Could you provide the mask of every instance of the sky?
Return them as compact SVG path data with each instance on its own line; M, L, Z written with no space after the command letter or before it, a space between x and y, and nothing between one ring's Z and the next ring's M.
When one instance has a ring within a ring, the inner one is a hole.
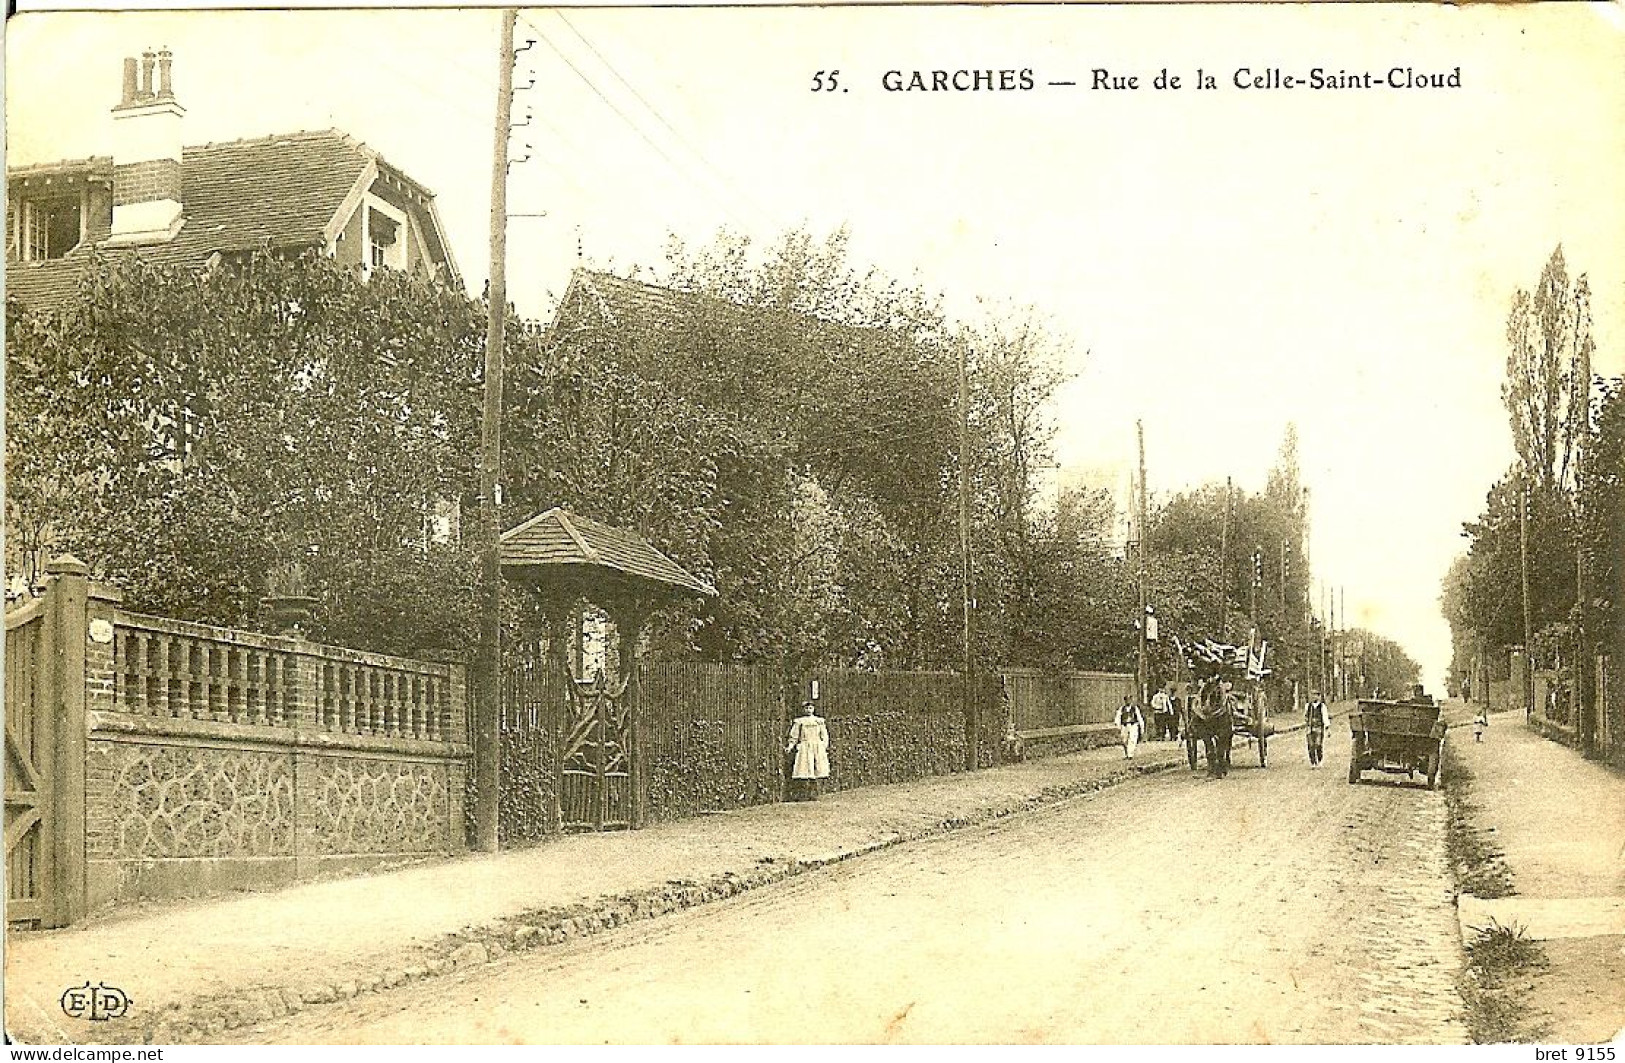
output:
M942 294L951 314L971 319L983 304L1033 307L1058 335L1067 382L1058 394L1056 456L1064 473L1127 467L1142 419L1153 498L1230 477L1244 490L1261 491L1289 421L1298 427L1302 475L1311 492L1311 564L1318 580L1342 591L1347 620L1400 641L1440 688L1450 643L1437 603L1440 579L1513 452L1500 397L1508 303L1561 243L1571 270L1591 275L1598 372L1625 371L1625 24L1617 5L1216 5L522 10L516 99L509 200L509 294L524 314L545 318L577 263L625 271L659 267L669 234L700 246L726 225L764 243L790 228L850 229L853 259ZM485 282L499 14L493 10L22 14L7 24L7 165L108 152L122 56L168 45L190 144L328 127L345 129L434 191L460 269L475 294ZM1460 74L1460 88L1238 89L1235 72L1307 74L1312 70ZM882 88L887 70L1032 70L1033 91L893 92ZM1140 80L1136 90L1092 89L1095 70ZM836 71L836 91L815 91L815 73ZM1183 87L1152 88L1164 67ZM1213 90L1193 87L1199 69L1215 78Z

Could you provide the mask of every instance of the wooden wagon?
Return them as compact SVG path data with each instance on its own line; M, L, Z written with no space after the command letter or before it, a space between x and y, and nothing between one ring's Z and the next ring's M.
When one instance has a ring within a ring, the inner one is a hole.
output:
M1348 782L1354 784L1366 770L1405 774L1413 779L1418 773L1425 775L1428 789L1435 788L1441 769L1446 728L1439 706L1418 701L1404 702L1360 700L1356 711L1350 715L1352 743Z

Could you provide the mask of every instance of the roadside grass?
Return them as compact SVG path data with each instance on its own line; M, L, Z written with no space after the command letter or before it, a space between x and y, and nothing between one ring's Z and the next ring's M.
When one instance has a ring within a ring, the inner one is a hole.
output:
M1531 1009L1532 977L1547 964L1546 957L1539 943L1528 938L1522 925L1505 926L1493 920L1488 927L1474 928L1475 937L1464 944L1468 960L1458 987L1466 1007L1470 1035L1477 1044L1541 1042L1546 1039L1547 1027ZM1473 776L1461 758L1446 744L1445 794L1448 812L1447 847L1458 895L1465 893L1485 899L1515 895L1512 876L1501 851L1493 845L1474 821L1480 807L1471 800Z
M1445 747L1444 787L1448 814L1447 852L1458 892L1486 899L1506 897L1516 894L1510 869L1505 862L1503 852L1493 845L1476 823L1481 807L1471 799L1474 776L1448 741Z

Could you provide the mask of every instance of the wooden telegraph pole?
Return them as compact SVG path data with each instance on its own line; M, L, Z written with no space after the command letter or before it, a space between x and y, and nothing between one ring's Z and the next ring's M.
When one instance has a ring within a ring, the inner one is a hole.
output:
M1520 555L1523 633L1524 644L1523 661L1522 699L1527 715L1532 712L1534 699L1532 639L1532 624L1528 550L1528 479L1526 470L1520 470L1518 504L1520 536Z
M1587 698L1587 582L1584 516L1582 488L1585 480L1591 423L1589 406L1590 394L1590 350L1582 343L1578 355L1580 364L1575 375L1574 387L1578 392L1580 426L1575 447L1575 475L1574 492L1576 588L1572 694L1573 713L1571 720L1576 729L1583 751L1589 752L1595 743L1596 729L1594 710L1600 694Z
M1339 586L1337 608L1340 619L1340 629L1343 633L1342 645L1339 652L1341 656L1340 671L1345 698L1347 698L1352 689L1349 675L1348 634L1346 612L1346 588Z
M1148 598L1146 555L1148 547L1146 465L1144 444L1143 421L1136 421L1139 478L1137 508L1137 558L1139 610L1137 625L1139 631L1137 665L1137 701L1142 707L1147 704L1149 675L1148 670Z
M970 542L970 463L968 417L968 374L966 345L962 340L958 345L959 469L959 524L962 576L963 643L962 678L962 709L965 731L967 770L975 770L979 762L979 732L973 684L973 587Z
M1228 533L1231 499L1231 478L1227 477L1226 482L1224 506L1221 519L1221 534L1219 568L1219 608L1217 620L1218 640L1223 641L1227 638L1228 596L1228 573L1227 569L1228 549Z
M479 495L483 600L480 630L474 751L476 793L475 846L479 851L494 852L499 845L501 652L500 647L501 610L500 511L501 430L506 308L506 242L508 145L510 132L513 83L515 8L502 11L489 218L490 234L489 318L484 373Z

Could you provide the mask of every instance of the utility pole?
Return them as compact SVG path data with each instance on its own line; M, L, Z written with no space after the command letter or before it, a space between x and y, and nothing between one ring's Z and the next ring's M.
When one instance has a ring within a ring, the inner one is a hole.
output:
M968 416L968 377L966 344L962 341L958 345L959 469L959 522L962 574L963 639L962 710L965 729L966 769L973 772L978 766L979 731L973 684L973 625L972 570L970 540L970 463Z
M1137 622L1138 631L1137 684L1138 703L1142 706L1147 705L1148 685L1148 597L1146 557L1148 546L1146 465L1144 444L1143 421L1136 420L1139 477L1138 504L1138 539L1137 556L1139 612Z
M1532 712L1534 699L1533 670L1532 624L1528 548L1528 482L1527 469L1520 469L1518 505L1520 536L1520 558L1524 646L1523 651L1523 665L1522 698L1527 717Z
M479 501L483 592L476 685L474 750L476 793L475 846L478 851L495 852L499 846L501 663L500 469L504 347L505 343L507 180L513 82L515 9L502 10L489 217L490 233L489 319L484 369Z
M1331 626L1332 617L1328 600L1329 595L1328 586L1323 580L1320 590L1320 609L1322 622L1321 669L1322 692L1336 699L1336 691L1331 687L1331 682L1335 677L1335 670L1330 659L1333 652L1335 634Z
M1574 385L1579 391L1580 425L1576 443L1574 496L1576 587L1572 696L1573 712L1572 720L1578 735L1582 751L1591 752L1595 736L1594 709L1597 703L1597 697L1587 698L1586 644L1587 618L1587 583L1584 516L1582 489L1586 470L1586 459L1591 426L1589 403L1590 397L1590 349L1581 343L1577 357L1581 364L1576 370Z
M1224 505L1221 521L1221 537L1219 567L1219 609L1217 621L1218 639L1222 642L1226 640L1228 608L1227 602L1228 592L1227 580L1228 534L1231 500L1231 478L1227 477L1226 481Z
M1353 691L1349 675L1349 665L1350 658L1347 651L1348 639L1348 633L1346 611L1346 587L1339 586L1339 612L1341 627L1344 634L1344 644L1343 649L1344 659L1343 672L1345 691L1345 697Z
M1309 534L1310 490L1306 485L1302 490L1302 522L1300 527L1302 555L1302 572L1305 582L1305 596L1302 604L1305 641L1303 645L1303 684L1308 688L1314 680L1308 662L1308 655L1313 627L1312 618L1312 608L1309 602L1309 597L1312 592L1310 580L1312 576L1310 539ZM1293 605L1298 605L1294 597ZM1283 597L1287 593L1283 589Z
M1252 569L1250 581L1249 618L1250 629L1249 640L1249 649L1253 648L1256 642L1258 634L1258 594L1262 580L1262 574L1263 564L1261 547L1256 547L1252 557Z

